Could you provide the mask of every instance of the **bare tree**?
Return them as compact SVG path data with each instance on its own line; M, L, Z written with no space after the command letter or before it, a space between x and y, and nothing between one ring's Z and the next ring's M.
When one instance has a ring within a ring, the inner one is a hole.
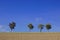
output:
M14 28L15 28L16 24L15 22L11 22L10 24L9 22L9 26L11 30L11 33Z
M39 24L38 27L40 29L40 33L41 32L44 26L43 24Z
M46 24L46 28L49 32L49 29L51 29L51 24Z
M28 27L30 30L30 31L35 27L31 24L29 24Z

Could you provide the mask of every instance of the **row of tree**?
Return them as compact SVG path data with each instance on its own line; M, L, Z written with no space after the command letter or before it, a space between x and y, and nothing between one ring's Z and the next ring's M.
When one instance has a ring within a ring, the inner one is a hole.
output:
M51 30L51 24L47 24L44 26L43 24L39 24L38 27L40 30L41 33L42 31L42 30L45 26L48 31L49 31L50 28ZM31 31L34 27L32 24L29 24L28 27Z
M48 31L49 31L50 28L51 30L51 24L45 24L47 25L39 24L38 27L40 30L41 33L42 31L42 30L45 26ZM11 22L10 24L9 22L9 26L11 30L11 31L15 28L16 24L15 22ZM28 27L31 31L34 27L32 24L29 24Z

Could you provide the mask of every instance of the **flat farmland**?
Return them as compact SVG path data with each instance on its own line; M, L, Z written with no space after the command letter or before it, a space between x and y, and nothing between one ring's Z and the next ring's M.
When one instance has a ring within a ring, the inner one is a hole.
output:
M42 33L38 32L21 32L23 33L17 32L10 32L4 33L6 32L1 32L0 35L0 40L60 40L60 33L56 32L40 32Z

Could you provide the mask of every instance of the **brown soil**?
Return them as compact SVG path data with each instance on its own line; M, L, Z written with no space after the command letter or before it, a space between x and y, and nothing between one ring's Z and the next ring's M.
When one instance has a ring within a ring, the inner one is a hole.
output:
M0 40L60 40L60 33L26 33L28 32L24 33L6 33L2 32L4 33L0 33Z

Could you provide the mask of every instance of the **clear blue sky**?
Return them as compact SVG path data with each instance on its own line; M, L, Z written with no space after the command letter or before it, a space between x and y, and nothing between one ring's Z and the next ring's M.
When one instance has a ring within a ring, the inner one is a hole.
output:
M0 0L0 32L6 32L10 31L10 29L8 25L9 25L9 23L13 21L16 22L16 26L14 30L16 32L29 32L29 28L26 26L30 23L32 23L34 26L35 28L31 31L34 32L39 32L38 25L38 24L42 24L41 23L45 25L45 24L50 23L52 26L52 30L51 28L50 32L60 32L60 0ZM41 31L46 32L47 32L46 28L45 28Z

